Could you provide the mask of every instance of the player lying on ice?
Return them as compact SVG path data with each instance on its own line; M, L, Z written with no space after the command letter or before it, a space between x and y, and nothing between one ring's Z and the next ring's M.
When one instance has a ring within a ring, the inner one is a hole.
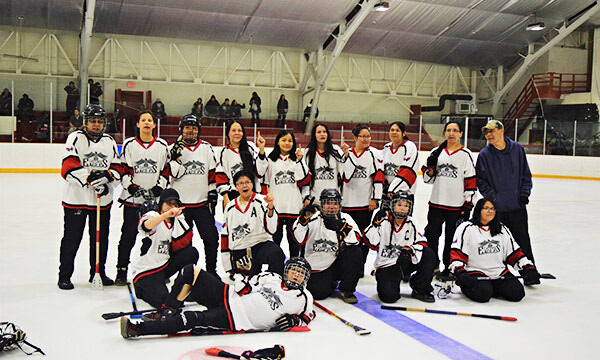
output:
M184 267L175 281L168 299L159 311L143 317L140 323L132 323L125 317L121 317L121 333L124 338L138 337L143 335L174 334L181 331L201 332L207 329L222 330L254 330L271 329L285 331L295 326L308 324L314 317L313 305L313 297L305 288L311 273L310 265L305 259L297 257L287 260L284 269L284 278L272 272L262 272L248 279L244 278L241 274L236 274L233 287L199 268L191 265ZM182 312L178 309L187 296L209 309L202 311L188 311Z

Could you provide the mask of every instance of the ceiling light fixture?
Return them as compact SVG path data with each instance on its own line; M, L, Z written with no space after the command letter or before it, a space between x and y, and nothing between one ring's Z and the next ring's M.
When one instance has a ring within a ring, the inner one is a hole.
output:
M534 22L527 25L526 30L529 31L540 31L545 29L545 25L544 22L538 22L537 19L535 12L534 14L532 14L534 18Z
M381 2L379 3L374 5L374 10L377 11L381 12L388 11L389 9L389 2Z

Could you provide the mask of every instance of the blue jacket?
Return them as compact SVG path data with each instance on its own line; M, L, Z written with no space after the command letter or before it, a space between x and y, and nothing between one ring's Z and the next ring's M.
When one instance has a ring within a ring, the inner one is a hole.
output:
M519 197L524 196L529 197L532 187L532 179L524 148L518 143L513 141L505 136L506 145L505 149L501 150L496 149L493 145L489 144L479 153L476 164L476 177L477 187L480 193L485 197L489 199L494 200L499 211L514 211L522 207L519 204Z

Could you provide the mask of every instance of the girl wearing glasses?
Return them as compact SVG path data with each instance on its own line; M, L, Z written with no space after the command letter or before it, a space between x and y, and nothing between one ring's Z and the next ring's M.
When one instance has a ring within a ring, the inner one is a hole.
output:
M457 228L452 245L450 268L454 273L463 294L473 301L480 302L487 302L493 297L502 297L509 301L520 301L525 295L523 285L511 273L506 265L510 265L520 272L526 285L540 284L540 275L536 268L519 247L506 226L502 224L496 216L496 207L493 201L483 198L477 202L471 220L463 223ZM482 276L501 276L501 279L493 280L477 280Z
M427 160L427 165L422 167L424 182L433 186L429 203L428 221L424 234L429 245L436 255L436 270L439 266L439 239L442 232L442 226L445 222L445 238L442 259L445 269L440 276L445 277L449 276L450 250L458 219L465 221L469 220L470 211L473 207L472 203L476 188L475 169L472 153L461 145L460 139L463 134L462 125L453 119L444 125L444 135L446 140L433 150Z
M386 144L382 150L383 168L385 176L384 192L389 199L393 194L401 191L407 193L411 196L411 200L414 200L414 194L416 191L416 181L419 163L418 158L418 150L414 142L410 141L406 132L406 127L404 123L398 121L391 124L389 130L389 135L391 142Z

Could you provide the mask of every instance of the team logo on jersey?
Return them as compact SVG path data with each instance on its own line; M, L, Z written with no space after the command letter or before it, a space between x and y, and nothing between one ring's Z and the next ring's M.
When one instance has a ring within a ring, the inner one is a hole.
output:
M480 255L489 254L500 253L501 249L499 240L486 240L480 243L479 242L478 250L478 254Z
M108 156L99 152L91 152L83 155L83 166L87 168L93 168L104 169L108 168L109 164L108 160Z
M331 167L327 166L322 166L316 169L315 168L316 177L315 175L315 180L331 180L335 179L335 176L334 171Z
M295 179L294 172L292 171L286 170L288 171L281 171L275 174L275 183L276 185L287 184L291 183L292 184L296 182Z
M386 176L395 176L397 173L398 175L399 167L399 166L395 164L391 163L387 163L384 167L384 172Z
M134 173L137 174L153 174L158 172L158 169L157 162L151 159L140 159L134 163Z
M366 167L360 165L356 165L355 169L352 176L354 178L367 178L367 176L368 176Z
M440 177L444 177L457 178L458 176L458 168L452 164L439 164L437 167L437 176Z
M160 241L160 243L158 247L158 254L165 255L169 255L170 245L170 241L166 240L164 241Z
M384 247L381 254L382 257L391 258L396 258L400 255L402 246L398 245L390 244Z
M314 241L313 246L313 251L315 252L332 253L336 253L338 248L338 244L332 241L331 241L324 239L318 239Z
M243 164L241 163L239 163L235 165L231 168L231 177L233 178L234 175L240 171L244 170L243 169Z
M199 161L192 160L183 164L185 168L185 175L205 175L206 171L205 170L206 167L205 164Z
M272 289L268 287L262 287L258 292L262 295L269 304L272 310L275 310L282 306L283 306L283 304L279 295Z
M245 223L234 228L231 236L234 242L242 239L248 235L251 232L250 225L251 224Z

